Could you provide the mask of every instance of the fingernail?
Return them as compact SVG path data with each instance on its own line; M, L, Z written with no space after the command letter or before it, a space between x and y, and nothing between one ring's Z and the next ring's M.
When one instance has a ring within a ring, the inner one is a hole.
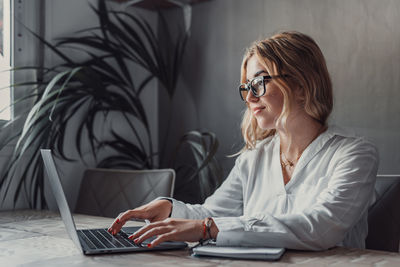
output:
M148 246L146 247L151 248L151 244L150 243L146 245Z
M116 223L120 223L120 220L118 219L117 218Z
M135 241L133 242L138 243L139 238L137 238L133 240Z

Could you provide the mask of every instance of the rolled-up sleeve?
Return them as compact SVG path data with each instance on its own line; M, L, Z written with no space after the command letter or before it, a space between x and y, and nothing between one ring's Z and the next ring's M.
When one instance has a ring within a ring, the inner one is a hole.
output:
M378 158L376 148L370 143L361 140L357 143L342 149L327 187L319 193L315 200L315 203L301 212L288 214L274 215L267 212L249 217L243 216L217 217L213 218L219 230L217 238L217 245L226 246L260 246L283 247L292 249L321 250L330 248L341 242L350 228L356 224L367 210L371 202L378 166Z

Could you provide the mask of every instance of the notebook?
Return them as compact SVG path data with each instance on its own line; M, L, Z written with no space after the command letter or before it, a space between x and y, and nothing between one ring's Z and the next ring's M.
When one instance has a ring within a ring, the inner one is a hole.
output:
M210 245L198 246L193 249L193 256L203 256L220 257L240 259L270 260L279 260L282 256L286 249L282 248L256 247L226 247L209 244Z
M114 236L107 232L107 228L97 229L81 229L77 230L74 220L67 202L59 177L51 151L42 149L41 153L48 176L50 185L58 206L60 213L68 234L78 249L85 255L128 252L136 252L160 250L182 249L187 247L186 242L164 242L159 245L148 249L147 244L153 240L151 239L146 240L143 244L136 244L128 238L129 235L139 229L141 227L124 227L118 234Z

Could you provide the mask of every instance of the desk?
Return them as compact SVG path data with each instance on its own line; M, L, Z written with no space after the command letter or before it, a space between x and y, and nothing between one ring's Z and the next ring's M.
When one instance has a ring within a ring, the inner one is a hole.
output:
M68 237L61 219L56 212L25 210L23 211L10 211L0 212L0 266L54 266L58 267L67 266L125 266L191 266L196 267L206 266L210 267L223 265L234 266L285 266L289 265L310 266L338 266L342 267L355 266L400 266L400 254L387 252L343 248L339 247L323 252L287 251L280 261L276 262L234 260L215 258L199 258L190 256L190 250L186 250L121 254L93 256L83 256ZM113 220L109 218L98 217L83 215L75 215L75 220L78 228L102 228L108 226ZM139 224L130 221L131 226Z

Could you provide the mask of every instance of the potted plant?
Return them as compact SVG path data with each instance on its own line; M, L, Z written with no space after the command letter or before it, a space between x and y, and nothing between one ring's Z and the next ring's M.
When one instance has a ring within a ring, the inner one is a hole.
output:
M3 127L5 131L24 120L24 126L14 135L2 141L0 149L11 143L16 142L15 149L2 174L0 184L5 193L1 202L10 194L14 196L14 203L21 194L25 194L31 208L43 208L47 206L44 195L43 165L39 153L40 148L50 148L58 157L68 161L77 160L68 156L65 150L67 141L73 141L73 146L79 156L79 160L83 160L83 140L88 140L90 151L98 167L140 169L150 169L159 167L156 161L157 156L162 154L153 146L148 118L140 96L151 80L157 79L171 100L174 96L175 90L181 67L184 50L188 36L187 32L173 39L168 33L161 41L146 19L127 12L110 10L104 0L99 0L97 7L92 7L99 20L99 26L81 31L82 36L62 38L54 45L32 32L41 42L62 59L61 63L49 68L41 67L31 67L15 68L15 72L21 69L30 69L39 71L44 74L36 80L22 83L17 86L30 86L29 94L18 100L13 105L33 100L34 104L28 114L19 116ZM167 167L175 167L177 174L176 187L175 191L180 199L193 202L204 200L222 182L221 169L215 157L218 145L217 137L211 132L191 131L183 136L176 150L176 155L182 154L182 150L191 151L193 160L191 165L171 161ZM126 138L113 128L105 129L109 132L106 138L99 137L95 122L99 115L105 120L111 114L118 114L119 118L129 129L132 138ZM64 51L65 47L72 47L85 54L87 59L80 61L74 60ZM198 197L194 199L185 194L184 187L191 183L199 185ZM148 76L140 80L129 69L133 63L147 71ZM162 13L158 11L160 22L161 31L169 31L168 24ZM101 149L108 149L109 155L100 159L96 156ZM10 184L16 181L15 190L11 190ZM75 127L71 127L72 121Z

